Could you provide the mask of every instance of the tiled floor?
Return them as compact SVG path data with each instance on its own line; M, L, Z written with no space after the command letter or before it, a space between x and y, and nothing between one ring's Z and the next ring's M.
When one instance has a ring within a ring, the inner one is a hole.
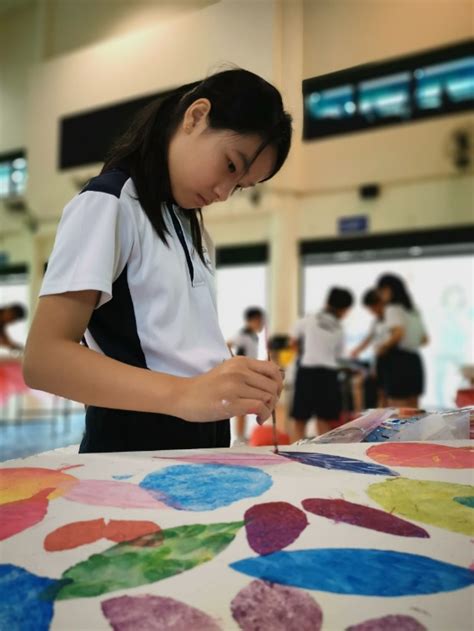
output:
M62 417L54 420L48 419L28 420L20 423L10 422L0 422L0 461L24 457L45 451L79 443L82 437L84 426L84 412L71 415L67 420Z

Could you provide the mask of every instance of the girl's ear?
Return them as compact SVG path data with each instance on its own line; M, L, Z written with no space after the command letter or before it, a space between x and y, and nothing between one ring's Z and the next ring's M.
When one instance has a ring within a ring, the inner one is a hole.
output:
M211 108L211 102L205 98L200 98L193 102L187 109L183 117L182 127L185 133L191 133L195 130L207 127L207 118Z

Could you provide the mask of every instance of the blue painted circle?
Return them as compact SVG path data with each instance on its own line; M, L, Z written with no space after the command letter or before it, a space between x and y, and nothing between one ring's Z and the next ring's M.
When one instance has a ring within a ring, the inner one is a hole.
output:
M159 492L161 500L177 509L195 511L208 511L229 505L244 498L260 496L272 486L272 476L255 467L233 466L218 464L183 464L168 467L147 475L140 484L142 488L152 492ZM160 495L165 494L165 499Z
M0 629L11 631L45 631L49 629L53 614L53 601L57 591L55 584L58 588L64 581L37 576L18 566L11 564L0 565Z

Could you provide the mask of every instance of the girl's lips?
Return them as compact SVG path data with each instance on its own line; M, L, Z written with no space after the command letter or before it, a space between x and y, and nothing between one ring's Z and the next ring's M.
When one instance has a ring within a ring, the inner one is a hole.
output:
M197 195L198 199L200 203L200 205L205 206L209 205L209 203L202 195L198 194Z

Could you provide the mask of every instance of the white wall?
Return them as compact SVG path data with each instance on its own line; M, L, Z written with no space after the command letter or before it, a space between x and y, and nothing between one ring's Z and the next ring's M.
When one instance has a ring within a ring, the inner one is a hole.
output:
M78 0L49 0L47 7L47 20L44 53L47 58L65 54L79 48L83 48L98 42L125 35L133 31L137 31L147 27L151 24L171 19L182 13L187 13L218 2L218 0L132 0Z
M444 43L471 37L473 32L472 7L470 0L304 0L304 77L323 74L362 64L436 47Z
M303 79L370 62L380 61L415 52L437 47L472 37L474 30L472 2L464 0L306 0L304 4L304 54ZM360 185L366 182L394 182L398 180L446 176L455 172L445 148L453 130L470 124L468 115L457 115L440 119L410 124L305 143L302 152L302 174L301 185L303 190L315 192Z
M62 116L139 96L172 88L195 80L206 75L220 63L233 62L271 79L273 72L273 2L252 2L251 15L237 2L222 2L185 16L69 54L37 66L32 74L27 121L28 126L27 135L31 175L28 190L28 198L40 217L58 216L63 206L76 191L72 177L79 174L95 173L97 169L86 169L63 172L57 171L58 124Z
M339 217L362 214L369 217L370 233L427 229L469 224L474 222L473 193L473 177L468 175L459 175L455 177L435 178L402 182L389 182L381 186L379 197L373 200L360 200L357 189L349 188L342 191L328 191L324 193L305 196L301 204L299 234L301 238L318 238L337 235L337 222Z
M28 76L30 65L36 60L37 46L36 32L37 16L35 8L31 6L27 6L20 9L8 12L0 16L0 154L26 146L25 120L26 116L26 99Z

